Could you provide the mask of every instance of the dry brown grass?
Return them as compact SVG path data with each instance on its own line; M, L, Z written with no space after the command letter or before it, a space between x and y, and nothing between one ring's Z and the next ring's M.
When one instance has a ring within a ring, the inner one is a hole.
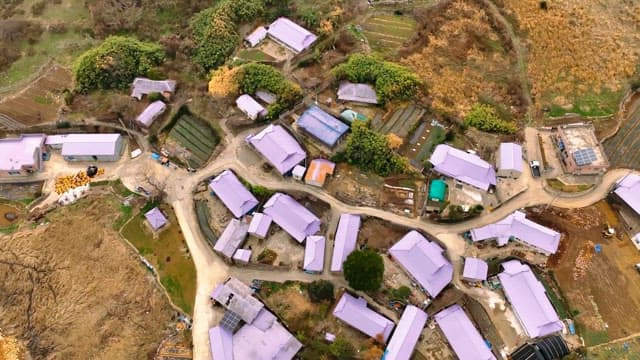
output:
M475 3L455 0L423 19L427 23L422 25L419 36L426 40L425 47L404 58L402 62L412 68L426 82L433 109L440 112L461 117L478 101L487 101L491 103L510 105L516 107L508 110L514 115L520 103L518 99L519 84L510 54L504 45L499 33L491 26L491 20L485 10Z
M600 93L605 90L618 91L623 88L636 69L638 58L637 50L640 45L640 33L636 30L640 22L640 3L628 1L588 0L560 0L548 1L549 10L540 10L538 0L504 0L505 12L516 20L521 30L527 34L529 52L528 71L532 84L532 95L537 98L546 99L562 105L586 93Z

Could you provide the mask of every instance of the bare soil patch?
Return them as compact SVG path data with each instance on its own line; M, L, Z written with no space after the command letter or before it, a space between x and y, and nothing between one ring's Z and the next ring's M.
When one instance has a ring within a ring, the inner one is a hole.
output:
M619 230L621 226L617 215L606 202L602 201L588 208L568 210L553 208L537 213L529 213L533 220L552 227L563 234L559 252L549 258L547 265L553 272L578 326L578 331L588 345L594 345L630 335L640 331L640 313L628 310L640 308L640 278L633 266L640 261L640 255L626 235L618 231L617 237L604 238L602 232L606 223ZM600 253L595 252L595 244L599 244L603 247Z
M402 238L410 229L388 222L379 218L367 217L362 222L359 234L358 235L358 244L363 245L377 249L383 252L390 248L394 244Z
M0 285L0 326L7 334L25 342L30 355L36 359L54 358L75 359L81 358L106 359L145 358L154 352L159 343L167 333L173 311L164 295L156 286L153 279L113 229L114 220L120 215L119 202L111 196L92 196L50 213L47 217L50 224L29 229L24 228L12 236L0 237L0 277L4 278Z

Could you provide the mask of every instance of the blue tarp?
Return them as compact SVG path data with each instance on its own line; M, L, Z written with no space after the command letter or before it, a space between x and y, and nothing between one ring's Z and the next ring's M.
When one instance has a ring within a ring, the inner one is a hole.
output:
M342 136L348 131L349 127L345 124L331 115L314 105L306 110L297 121L297 125L326 145L331 147L335 145L340 138Z

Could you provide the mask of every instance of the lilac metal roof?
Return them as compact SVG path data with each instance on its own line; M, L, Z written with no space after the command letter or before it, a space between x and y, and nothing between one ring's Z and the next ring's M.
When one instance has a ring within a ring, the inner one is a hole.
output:
M351 252L355 251L361 220L360 215L350 214L341 214L335 237L333 253L330 270L333 272L338 272L342 271L343 263Z
M307 271L322 272L324 267L325 241L326 243L325 236L308 236L306 239L304 259L304 263L303 268Z
M261 26L258 26L253 32L246 36L244 40L248 42L249 43L251 47L255 47L257 45L263 40L265 39L267 35L267 31L265 27Z
M116 155L118 149L117 145L122 135L113 133L108 134L102 133L94 133L92 134L68 134L64 139L61 152L62 156L111 156Z
M413 230L408 233L388 250L392 256L426 291L433 299L450 283L453 277L453 268L451 264L443 255L444 250L439 245L434 242L429 241L417 231Z
M234 360L233 353L233 337L232 333L225 329L220 326L217 326L209 329L210 348L212 357L213 360Z
M512 260L501 264L504 269L498 276L506 296L509 301L528 336L533 338L547 335L561 331L563 329L563 325L551 303L548 298L544 287L536 277L528 265L523 264L517 260Z
M155 80L151 80L147 78L143 78L139 77L134 79L133 84L133 90L131 96L141 101L142 96L148 94L156 92L159 93L168 92L172 93L175 92L176 81L172 80L163 80L159 81Z
M15 138L8 138L0 139L0 170L5 171L18 171L25 167L36 167L40 164L39 160L41 156L42 148L45 142L45 135L41 134L25 134Z
M315 105L312 105L304 112L296 122L297 125L326 145L332 148L337 142L348 130L350 127Z
M247 141L259 152L282 174L289 172L293 167L303 161L306 157L306 153L298 143L282 126L271 124L257 134L247 137Z
M254 213L252 219L250 223L248 233L263 238L267 235L269 229L272 222L271 216L260 213Z
M268 200L264 206L263 212L271 217L275 223L279 225L286 232L301 244L307 236L315 235L320 229L320 220L312 213L290 196L282 193L276 193Z
M312 45L318 37L301 26L286 18L280 17L273 22L269 27L267 32L269 36L282 43L297 53L301 52Z
M338 89L337 96L339 100L351 101L365 103L374 104L378 104L377 95L375 90L370 84L365 84L346 82L341 82Z
M248 225L240 220L232 219L227 226L216 242L214 248L214 250L219 252L229 258L233 256L236 251L242 244L246 238L248 231Z
M478 258L466 257L464 263L463 278L466 279L476 281L482 281L486 280L488 271L488 264L483 260Z
M145 213L144 215L146 219L155 232L155 230L157 230L163 226L166 225L167 221L166 217L164 215L159 209L158 207L154 207L154 208Z
M386 343L390 334L394 327L394 323L390 320L367 307L367 303L365 299L361 298L355 298L347 293L344 293L338 302L333 312L334 316L369 336L373 339L382 334L383 342Z
M258 205L258 201L249 190L248 191L233 172L229 170L226 170L221 173L209 183L209 187L231 212L235 217L239 218L248 213Z
M634 173L630 173L617 181L616 186L615 193L637 213L640 214L640 176Z
M274 94L270 92L263 90L257 90L255 94L256 97L260 100L268 104L272 104L276 102L277 98L278 97Z
M455 148L445 144L439 144L435 149L429 160L434 165L434 170L440 173L483 190L488 190L490 186L496 184L496 175L493 166L477 156Z
M560 242L561 234L551 229L536 223L526 218L525 214L516 210L513 214L495 223L470 230L472 241L480 241L497 238L498 245L503 247L512 237L516 239L543 251L552 254L556 252Z
M232 311L242 318L245 323L252 323L264 307L263 303L253 296L253 292L250 287L235 278L230 278L225 282L220 284L211 292L211 298L215 300L228 310Z
M255 120L260 117L266 115L266 109L250 96L246 94L243 94L236 99L236 104L239 109L244 112L247 116L253 120Z
M248 263L250 260L252 252L252 250L246 249L240 249L236 250L233 256L233 259L242 263Z
M408 305L405 309L385 351L384 360L409 360L418 341L420 335L426 323L428 317L426 313L413 305Z
M242 359L261 360L291 360L302 347L302 344L280 323L276 321L271 322L271 325L265 328L263 325L267 326L269 322L263 322L260 320L266 316L260 315L253 323L242 327L233 335L233 358L236 360ZM275 320L275 318L272 314L269 318ZM261 313L268 313L265 309Z
M142 113L137 116L136 121L145 127L150 127L150 126L156 118L166 110L166 105L162 100L157 100L146 107Z
M481 335L469 318L465 312L459 305L455 304L441 311L434 316L438 325L442 331L456 354L460 360L495 360L496 358L485 343Z
M264 308L262 308L253 321L252 325L263 331L268 330L277 320L276 316Z
M498 166L499 170L514 170L519 172L523 172L523 164L522 149L521 145L513 143L501 143L499 149L499 162Z

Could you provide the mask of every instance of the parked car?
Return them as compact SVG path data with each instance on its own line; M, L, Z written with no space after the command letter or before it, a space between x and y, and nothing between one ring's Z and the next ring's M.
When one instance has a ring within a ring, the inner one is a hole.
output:
M541 176L540 167L540 163L536 160L532 160L531 162L530 160L530 165L533 177L539 177Z

